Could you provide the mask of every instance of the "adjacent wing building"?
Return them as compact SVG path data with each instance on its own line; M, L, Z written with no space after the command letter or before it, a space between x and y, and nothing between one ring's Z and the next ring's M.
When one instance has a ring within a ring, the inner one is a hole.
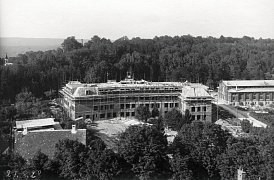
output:
M225 103L234 105L238 105L240 104L248 106L257 105L265 105L272 104L274 101L274 80L235 80L233 81L223 81L219 84L218 95L219 99L220 99L226 102Z

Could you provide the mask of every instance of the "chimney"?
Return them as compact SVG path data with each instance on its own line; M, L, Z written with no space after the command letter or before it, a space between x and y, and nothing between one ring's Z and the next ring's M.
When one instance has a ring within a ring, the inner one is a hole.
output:
M27 127L24 127L23 130L22 134L25 135L28 133Z
M72 134L76 134L77 132L75 123L73 126L72 124L72 128L71 132Z

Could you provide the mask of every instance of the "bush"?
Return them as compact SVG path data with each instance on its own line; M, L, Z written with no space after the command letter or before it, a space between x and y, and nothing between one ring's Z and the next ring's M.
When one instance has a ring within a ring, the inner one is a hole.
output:
M249 133L252 126L252 125L248 120L244 119L241 123L242 130L246 133Z

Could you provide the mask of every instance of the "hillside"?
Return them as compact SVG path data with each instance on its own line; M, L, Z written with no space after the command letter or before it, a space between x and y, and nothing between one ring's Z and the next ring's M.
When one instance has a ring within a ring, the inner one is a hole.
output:
M43 51L55 49L59 47L61 47L61 45L64 40L65 39L47 38L22 38L12 37L10 38L0 37L0 57L4 57L6 53L7 55L11 57L14 57L20 54L24 53L28 51L39 51L39 50Z

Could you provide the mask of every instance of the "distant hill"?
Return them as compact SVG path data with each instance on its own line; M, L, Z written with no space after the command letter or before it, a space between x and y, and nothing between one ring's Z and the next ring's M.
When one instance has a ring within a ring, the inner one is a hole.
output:
M28 51L44 51L49 50L56 49L59 47L61 47L61 45L64 40L65 39L47 38L20 38L12 37L10 38L0 37L0 57L4 57L6 54L10 57L14 57L18 55L24 53Z

